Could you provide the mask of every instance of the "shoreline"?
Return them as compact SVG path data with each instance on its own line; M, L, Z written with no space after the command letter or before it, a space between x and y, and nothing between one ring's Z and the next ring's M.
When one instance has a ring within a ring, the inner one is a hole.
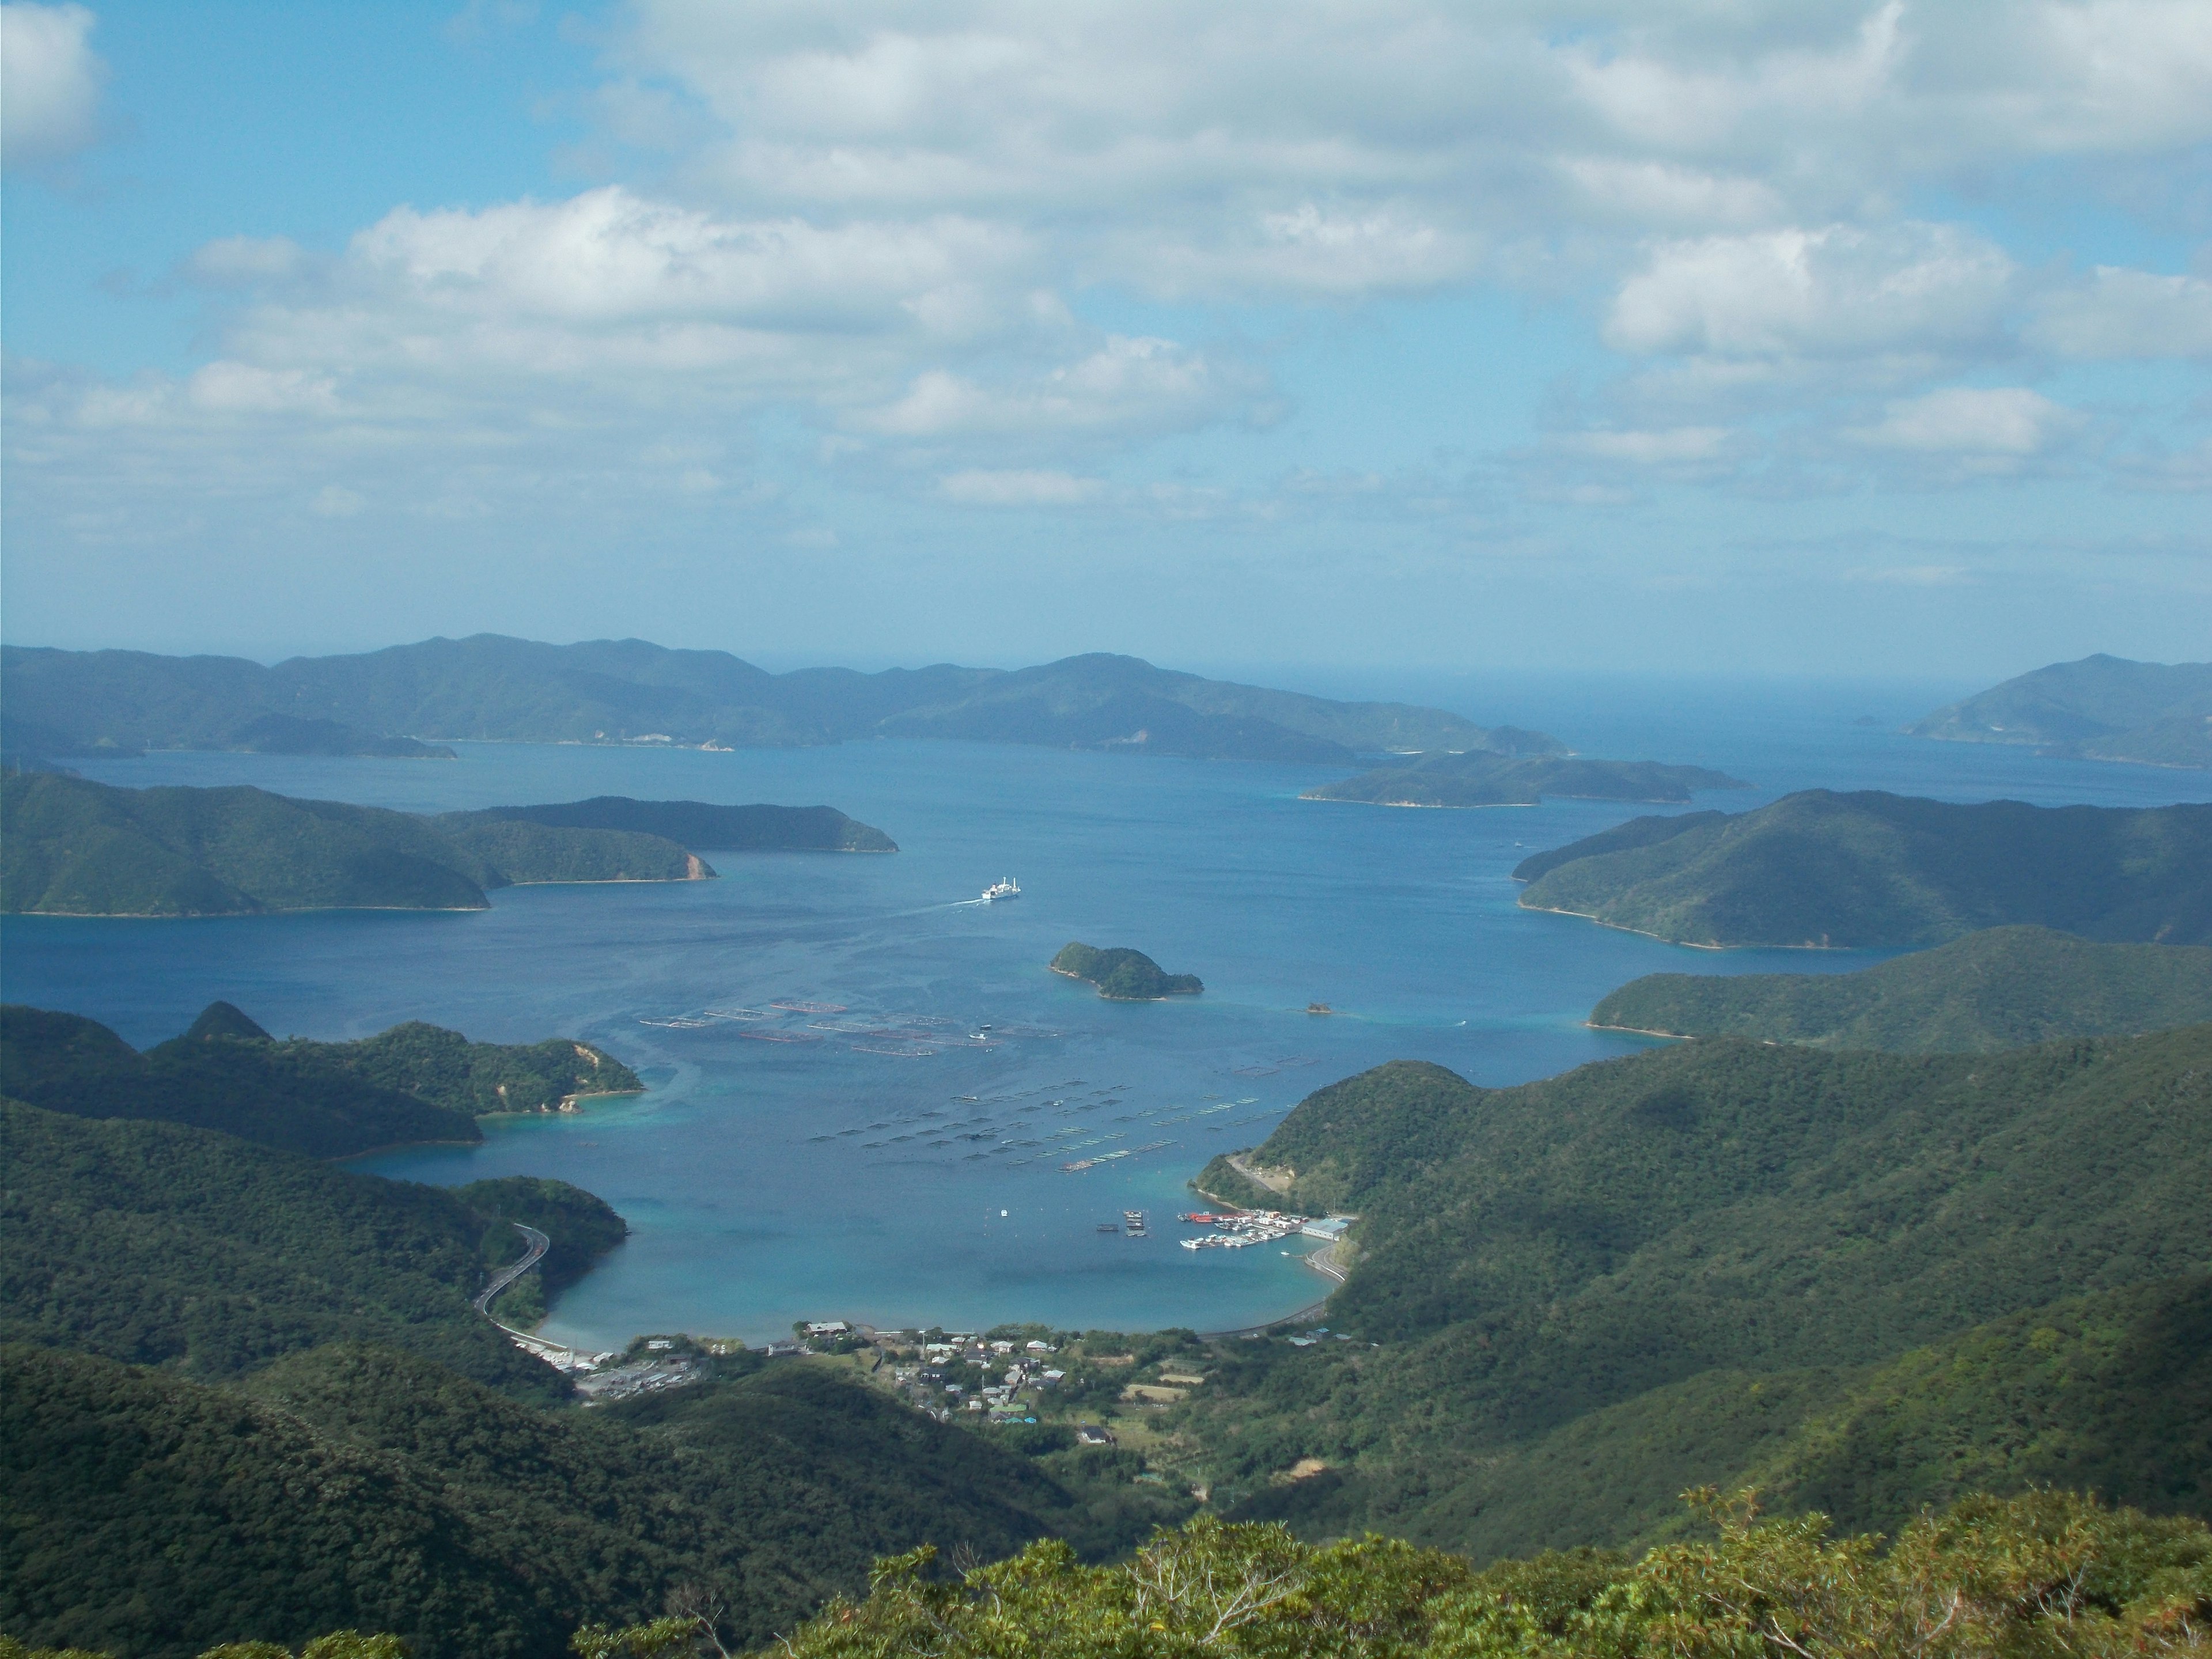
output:
M1613 922L1590 913L1577 912L1561 908L1529 904L1524 896L1516 899L1516 907L1533 913L1559 915L1592 921L1595 925L1647 938L1678 947L1719 952L1737 950L1782 950L1848 952L1883 948L1879 946L1820 945L1808 942L1789 945L1747 942L1740 944L1709 944L1674 939L1650 931Z

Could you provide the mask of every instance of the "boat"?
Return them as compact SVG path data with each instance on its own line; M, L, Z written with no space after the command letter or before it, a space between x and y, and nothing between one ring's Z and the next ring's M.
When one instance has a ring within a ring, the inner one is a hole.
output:
M1014 899L1021 896L1021 890L1017 880L1007 877L984 889L981 896L981 901L987 903Z

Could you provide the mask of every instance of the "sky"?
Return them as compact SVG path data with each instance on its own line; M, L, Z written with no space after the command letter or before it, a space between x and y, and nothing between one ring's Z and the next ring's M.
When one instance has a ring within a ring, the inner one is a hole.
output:
M284 656L489 630L555 641L633 635L769 662L1019 664L1098 649L1185 666L1253 661L1446 672L1527 669L1996 678L2098 650L2158 661L2212 658L2212 6L2203 0L1595 0L1573 7L1524 0L633 0L611 4L27 0L0 6L0 630L11 643Z

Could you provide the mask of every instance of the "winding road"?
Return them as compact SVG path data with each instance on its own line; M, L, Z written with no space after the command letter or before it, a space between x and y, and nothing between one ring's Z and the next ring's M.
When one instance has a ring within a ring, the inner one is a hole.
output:
M550 1248L550 1237L543 1231L514 1221L513 1225L526 1237L529 1247L525 1255L517 1262L496 1273L474 1300L475 1310L489 1317L489 1304L515 1280L538 1263Z

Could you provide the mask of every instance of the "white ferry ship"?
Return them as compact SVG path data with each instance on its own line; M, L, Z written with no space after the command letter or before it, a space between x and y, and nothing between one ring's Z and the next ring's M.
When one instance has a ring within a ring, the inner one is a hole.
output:
M984 890L981 896L982 902L994 902L1018 898L1022 895L1018 881L1010 878L1002 879Z

